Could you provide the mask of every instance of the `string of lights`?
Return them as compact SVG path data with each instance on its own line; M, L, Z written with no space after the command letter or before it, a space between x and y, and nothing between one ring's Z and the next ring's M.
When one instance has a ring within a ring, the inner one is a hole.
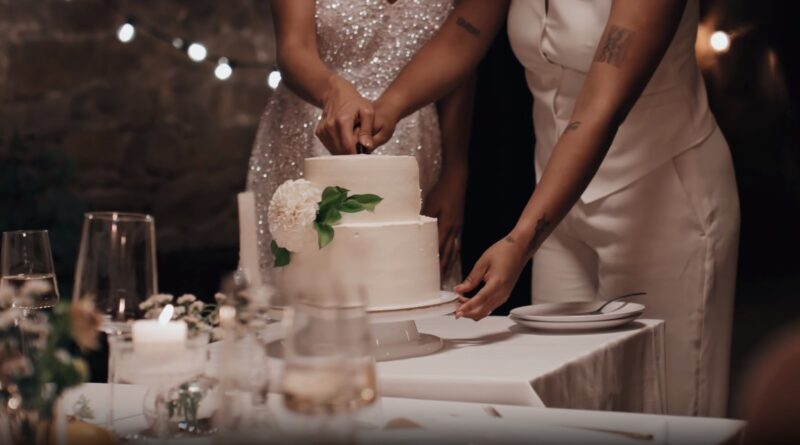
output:
M213 66L213 74L219 81L228 81L233 75L235 69L253 69L264 70L269 73L266 78L267 85L273 89L277 88L281 80L280 72L274 64L260 62L236 60L220 55L210 53L204 44L197 42L191 42L181 37L174 36L164 31L155 25L135 16L127 16L117 31L117 37L121 43L130 43L140 34L173 48L189 57L189 59L197 63L205 63Z
M118 39L125 44L133 41L139 33L171 47L180 52L185 54L193 61L197 63L207 63L214 66L213 73L215 77L221 81L229 80L233 75L235 69L257 69L267 71L266 84L274 90L281 82L281 73L274 64L259 62L236 60L223 56L209 53L207 48L201 42L190 42L183 38L172 36L155 25L135 16L128 16L118 29L117 34ZM729 51L733 39L737 35L721 30L716 30L707 35L707 41L702 43L699 49L707 48L714 53L721 54ZM704 25L701 24L701 37Z

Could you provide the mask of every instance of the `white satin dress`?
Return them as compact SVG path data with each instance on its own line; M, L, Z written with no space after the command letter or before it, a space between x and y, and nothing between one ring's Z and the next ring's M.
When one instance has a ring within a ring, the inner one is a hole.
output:
M618 132L606 157L580 200L533 257L533 301L538 302L605 299L633 291L644 291L649 294L637 300L646 305L646 317L666 320L667 413L683 415L725 416L727 404L729 357L739 231L739 204L731 158L727 145L709 109L702 76L696 64L694 47L699 17L699 0L689 0L677 32L655 73ZM512 0L508 18L508 31L513 51L525 67L527 81L534 98L533 117L536 137L535 170L540 177L559 136L566 128L609 16L612 0L538 0ZM588 381L575 384L605 385L611 397L594 401L596 409L615 410L614 388L637 383L630 380L645 378L628 371L609 381Z
M315 16L318 48L321 59L329 68L352 83L363 96L371 100L377 99L418 50L431 38L452 10L452 0L402 0L392 4L385 0L317 0ZM247 188L255 193L260 266L264 283L270 283L272 258L266 211L273 193L285 180L302 178L303 158L331 155L313 132L322 114L320 109L304 101L281 84L272 95L262 115L249 162ZM439 178L441 170L441 133L436 108L432 103L400 121L391 140L376 150L373 155L414 155L419 163L422 197L427 196ZM450 288L461 280L461 265L456 263L443 277L443 288Z

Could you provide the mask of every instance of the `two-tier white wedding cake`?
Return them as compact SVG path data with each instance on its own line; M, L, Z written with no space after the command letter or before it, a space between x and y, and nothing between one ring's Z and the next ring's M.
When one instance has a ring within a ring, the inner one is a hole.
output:
M307 158L304 165L304 181L294 181L284 190L279 189L273 198L269 216L271 232L277 243L273 245L277 265L276 276L279 289L289 298L300 296L321 302L328 301L336 295L352 296L365 295L370 309L412 307L437 298L440 292L437 224L435 219L420 215L421 201L418 164L413 156L354 155ZM293 237L288 235L299 224L309 225L313 215L314 227ZM292 191L291 187L302 188L302 192ZM307 205L316 201L317 207Z

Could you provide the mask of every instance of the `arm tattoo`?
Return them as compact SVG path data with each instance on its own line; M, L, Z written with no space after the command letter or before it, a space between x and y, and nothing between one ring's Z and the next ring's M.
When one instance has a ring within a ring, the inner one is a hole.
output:
M594 61L602 63L606 63L619 68L624 61L629 47L635 33L634 31L614 25L612 25L600 43Z
M469 33L475 36L480 36L480 30L471 23L464 18L460 16L457 19L456 24L461 27Z
M547 217L544 213L537 223L534 233L533 237L530 242L528 246L528 252L533 253L539 246L543 240L547 233L545 233L551 224ZM503 239L510 244L516 244L517 240L511 235L509 235Z
M546 230L550 227L551 223L547 218L547 214L542 214L542 216L537 223L534 234L528 247L530 253L535 251L540 245L543 241L546 236Z
M564 133L571 132L569 131L575 130L579 128L582 122L580 121L574 121L570 123L569 123L564 131Z

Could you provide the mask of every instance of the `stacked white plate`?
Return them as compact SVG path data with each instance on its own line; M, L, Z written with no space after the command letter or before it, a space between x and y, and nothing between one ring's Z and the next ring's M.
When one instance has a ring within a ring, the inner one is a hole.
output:
M603 308L600 313L586 313L596 306L595 302L572 302L568 303L553 303L537 304L515 308L510 313L509 318L518 324L522 326L539 330L552 331L576 331L606 329L621 326L631 322L640 317L645 308L642 304L625 302L613 302Z

